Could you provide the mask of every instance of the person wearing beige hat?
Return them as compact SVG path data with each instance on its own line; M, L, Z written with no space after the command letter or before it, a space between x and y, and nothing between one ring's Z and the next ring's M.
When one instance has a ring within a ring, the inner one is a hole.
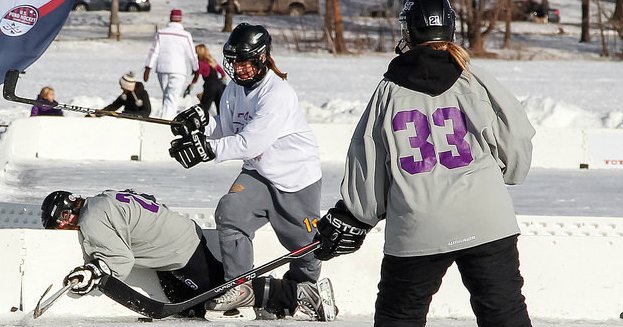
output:
M121 88L122 92L115 101L101 110L107 111L116 111L123 107L123 113L138 116L149 117L151 112L151 106L149 96L142 83L136 81L132 72L130 72L123 75L119 80L119 84Z
M176 115L178 110L177 106L189 76L188 71L189 65L193 73L198 70L198 61L194 46L193 39L190 33L184 30L182 23L182 11L178 9L172 9L170 15L170 22L166 27L159 30L156 34L145 63L145 67L143 76L143 80L147 82L152 69L155 69L163 94L162 107L162 111L154 116L165 119L173 119Z

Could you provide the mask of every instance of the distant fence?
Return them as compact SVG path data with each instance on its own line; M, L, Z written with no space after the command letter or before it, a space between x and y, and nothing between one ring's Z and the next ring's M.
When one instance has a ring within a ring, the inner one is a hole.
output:
M168 126L111 118L89 119L83 118L36 117L15 120L0 137L0 166L12 161L44 159L87 160L109 160L126 161L130 160L153 161L171 161L168 151L172 137ZM568 129L538 128L533 143L534 148L532 167L572 169L583 168L623 168L623 129ZM355 124L345 124L329 123L311 125L319 144L321 160L340 162L344 160Z

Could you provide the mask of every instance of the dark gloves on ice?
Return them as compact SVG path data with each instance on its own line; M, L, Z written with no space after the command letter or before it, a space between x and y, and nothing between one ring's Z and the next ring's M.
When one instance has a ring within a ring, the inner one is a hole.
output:
M321 260L327 260L340 255L352 253L360 248L364 240L367 232L373 227L357 220L346 207L342 199L336 203L335 207L328 210L327 214L320 219L317 224L318 232L314 239L322 241L320 248L314 251L315 257Z
M172 121L176 122L171 125L171 130L174 135L190 135L194 131L198 131L202 133L205 131L205 127L209 124L209 115L202 107L198 105L194 105L178 114Z
M171 142L171 147L169 150L170 156L176 159L184 168L188 169L202 162L206 162L214 159L215 155L209 143L208 143L204 134L200 132L193 132L192 134L183 136L183 137L175 139Z

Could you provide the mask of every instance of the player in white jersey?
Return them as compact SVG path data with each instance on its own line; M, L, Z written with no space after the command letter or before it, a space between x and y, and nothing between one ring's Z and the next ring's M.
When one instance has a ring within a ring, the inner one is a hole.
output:
M232 79L222 95L219 115L212 118L197 105L179 114L174 120L183 124L171 126L173 134L181 137L171 141L170 154L187 169L199 163L213 160L217 163L230 160L244 160L242 171L226 195L221 198L215 213L226 280L230 279L253 268L253 239L255 231L267 223L271 224L281 244L290 251L294 250L312 242L315 232L315 223L320 213L321 172L318 147L314 136L299 105L296 93L285 80L287 76L277 68L271 55L271 36L263 26L242 23L233 30L224 46L224 69ZM271 279L253 281L253 292L248 292L235 288L214 303L210 309L225 310L244 305L266 308L278 315L293 314L300 303L301 288L307 284L309 292L317 293L313 286L320 276L320 261L311 254L292 262L283 280ZM315 318L324 320L316 304L299 306L310 311ZM271 301L266 297L269 294L283 294L282 302ZM255 301L248 300L253 293Z
M524 282L519 270L517 242L519 230L510 196L504 184L520 184L529 171L534 131L523 108L514 96L498 82L480 69L470 66L468 53L454 42L455 14L447 0L406 1L400 16L403 37L397 49L398 56L392 60L355 129L348 152L344 178L341 187L342 200L318 222L319 238L323 244L315 255L324 260L355 251L360 247L368 230L382 219L386 219L384 254L375 313L375 326L424 326L430 303L450 265L456 262L464 284L471 296L470 301L480 327L529 327L531 323L521 289Z
M156 270L165 294L173 302L179 302L203 293L224 282L222 265L215 257L207 246L207 242L200 228L191 220L171 210L156 201L152 195L137 193L131 190L119 191L107 190L95 196L83 198L66 191L55 191L48 195L42 203L42 224L47 229L68 229L79 230L80 241L87 263L72 270L65 278L65 283L77 277L80 281L71 288L72 292L82 295L87 294L96 287L103 273L110 274L122 280L126 279L133 267L146 268ZM189 316L203 316L203 304L181 314Z

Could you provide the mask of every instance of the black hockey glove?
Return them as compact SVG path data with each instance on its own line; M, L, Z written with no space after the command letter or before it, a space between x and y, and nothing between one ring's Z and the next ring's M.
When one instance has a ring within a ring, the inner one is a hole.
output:
M95 288L99 283L103 274L110 274L110 269L103 260L96 259L84 265L75 268L64 278L63 285L68 285L72 280L76 279L78 281L70 289L71 292L81 295L85 295Z
M179 136L190 135L194 131L198 131L202 133L205 131L205 127L209 124L209 115L201 106L197 105L193 105L192 107L183 111L176 116L173 121L181 124L171 124L171 130L174 136L181 135Z
M353 253L360 248L368 231L373 227L357 220L346 207L342 199L336 203L335 207L328 210L327 214L320 219L317 224L317 228L318 232L313 240L320 240L321 244L320 248L314 251L315 256L317 259L325 261L340 255Z
M207 162L214 159L215 155L204 134L200 132L197 132L175 139L171 143L171 147L169 150L170 156L176 159L184 168L188 169L202 162Z

